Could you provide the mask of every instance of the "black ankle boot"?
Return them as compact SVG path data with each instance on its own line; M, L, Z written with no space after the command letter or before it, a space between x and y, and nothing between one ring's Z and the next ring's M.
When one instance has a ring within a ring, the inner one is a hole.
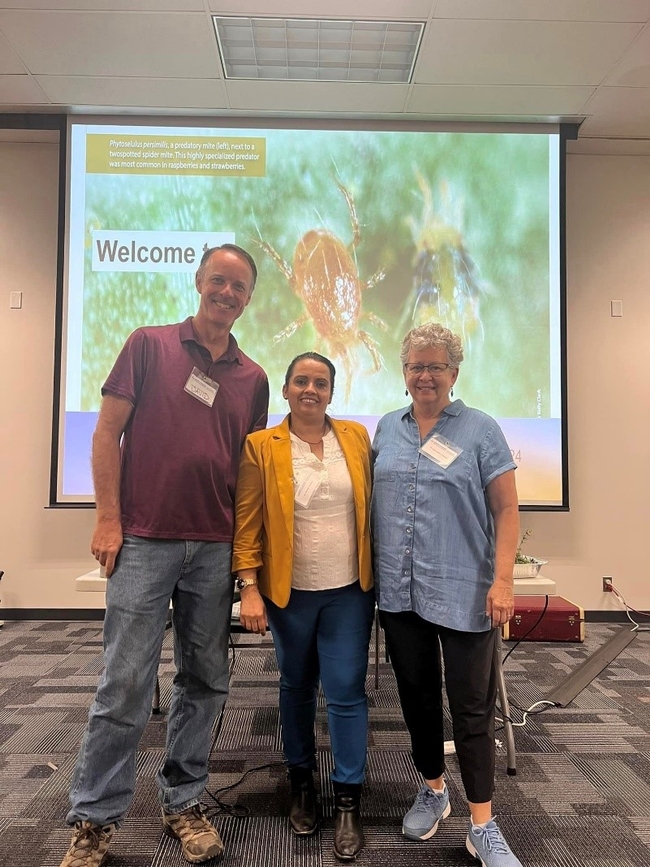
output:
M334 783L335 805L334 848L334 854L340 861L350 861L355 859L365 844L364 836L360 820L360 807L361 785L344 784Z
M293 833L302 836L313 834L316 830L317 826L316 798L312 770L304 767L289 767L289 775L291 790L291 797L289 813L289 819Z

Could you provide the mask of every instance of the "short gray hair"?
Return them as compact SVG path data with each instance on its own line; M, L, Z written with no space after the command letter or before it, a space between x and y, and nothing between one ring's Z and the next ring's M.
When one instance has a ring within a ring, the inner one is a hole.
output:
M450 367L458 369L464 358L461 338L447 328L436 322L427 322L422 325L412 329L407 333L403 340L400 352L400 360L403 365L407 360L411 351L418 351L429 348L445 349L447 353Z
M250 293L254 290L258 274L256 264L251 254L243 248L233 243L223 243L225 244L204 249L203 254L196 273L196 277L201 280L203 276L207 262L214 253L221 250L233 253L248 264L251 270L253 278Z

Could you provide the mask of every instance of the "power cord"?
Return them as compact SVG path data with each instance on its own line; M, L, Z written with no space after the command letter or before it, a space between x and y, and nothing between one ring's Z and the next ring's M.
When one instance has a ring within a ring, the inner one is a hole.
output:
M220 799L220 795L239 786L248 775L254 772L269 769L276 766L284 766L284 762L273 762L247 769L233 784L219 788L213 793L206 788L205 793L214 803L209 805L207 812L208 816L212 816L225 814L238 818L244 818L250 815L249 808L239 804L229 804ZM215 731L209 753L210 758L222 729L225 711L225 702L215 726ZM229 639L229 645L231 653L228 676L229 688L236 662L236 646L231 635Z
M650 628L643 628L642 625L633 619L630 613L631 612L644 617L650 617L650 612L636 610L628 604L623 596L616 588L612 582L611 587L611 591L624 605L628 619L633 625L633 631L644 632L649 632Z
M496 716L495 721L502 723L508 722L514 727L525 727L528 716L533 716L541 714L550 707L560 707L558 703L545 700L540 700L525 710L510 701L510 705L522 713L522 722L515 722L511 717L507 716L500 717ZM505 726L501 725L494 730L499 731ZM502 713L501 708L497 706L498 713ZM538 710L534 709L541 705L544 705Z
M237 804L231 805L221 800L220 795L233 789L240 785L247 776L251 773L276 767L285 767L284 762L273 762L254 767L247 770L242 774L240 778L230 785L219 788L213 793L206 789L206 794L214 801L214 805L211 805L208 811L209 815L216 815L225 814L230 815L236 818L244 818L250 815L249 809L243 805Z
M542 611L538 618L534 623L522 637L516 641L514 645L507 652L502 661L502 666L504 665L514 650L518 647L520 643L527 639L528 637L540 624L545 615L549 605L549 595L546 593L544 606Z
M548 707L559 707L557 703L544 700L536 702L527 709L522 708L509 699L510 706L522 713L522 722L516 722L509 716L504 715L502 710L497 703L496 708L497 712L503 715L495 717L496 721L503 723L507 721L514 727L521 727L525 726L529 716L537 715L548 709ZM548 609L549 603L549 595L546 593L544 606L538 618L522 637L517 640L504 657L501 664L504 665L513 652L541 623ZM502 729L503 725L496 729L497 732ZM541 705L544 705L538 710L535 709Z

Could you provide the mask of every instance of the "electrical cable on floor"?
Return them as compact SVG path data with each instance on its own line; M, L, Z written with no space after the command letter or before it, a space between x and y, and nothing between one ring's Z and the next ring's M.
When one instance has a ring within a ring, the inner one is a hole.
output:
M526 710L524 710L516 705L511 700L509 703L523 714L522 721L518 722L514 721L511 717L495 717L496 721L503 723L507 720L514 727L525 727L528 716L533 716L541 714L550 707L560 707L554 702L546 700L541 700L536 702ZM503 728L503 725L495 729L496 732ZM538 710L534 709L541 705L544 705ZM501 713L501 709L497 706L497 710Z
M215 803L209 805L206 813L210 816L224 814L239 818L247 817L250 813L247 807L237 804L231 805L221 800L219 795L235 788L241 784L248 774L278 766L284 766L285 762L273 762L246 770L233 784L219 788L213 793L206 788L205 793ZM225 711L225 702L215 726L215 731L208 756L211 756L222 728ZM229 639L229 646L232 653L232 657L229 665L228 680L229 690L236 661L236 646L231 635Z
M248 808L240 804L231 805L224 802L220 799L220 795L235 788L241 784L246 777L251 773L276 767L285 767L285 762L273 762L251 768L244 772L238 780L231 784L218 789L213 793L206 789L206 793L215 803L208 811L210 815L227 814L237 818L243 818L251 814Z
M549 708L558 706L555 702L545 701L540 701L536 702L527 709L520 707L509 698L509 705L523 714L522 722L516 722L509 716L496 716L495 721L503 723L506 721L510 722L513 726L522 727L526 725L528 716L538 715ZM502 667L512 653L541 623L548 609L549 603L549 595L546 593L544 607L538 618L522 637L518 639L515 643L508 651L502 661ZM503 714L503 712L497 703L496 709L499 714ZM541 709L535 710L539 705L545 705ZM498 731L504 726L500 726L495 730Z
M641 624L637 623L632 617L630 613L631 611L638 615L645 617L650 617L650 612L639 611L628 604L623 596L616 588L612 582L611 587L611 592L622 602L625 607L627 617L634 627L632 631L639 632L646 632L650 631L650 628L643 628Z

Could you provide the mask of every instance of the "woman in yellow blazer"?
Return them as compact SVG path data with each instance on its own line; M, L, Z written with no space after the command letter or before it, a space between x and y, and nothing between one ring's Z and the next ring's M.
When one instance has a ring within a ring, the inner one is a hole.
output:
M248 630L264 634L268 625L273 634L280 675L280 710L284 748L291 784L290 824L296 835L307 835L316 831L317 821L313 774L316 750L314 730L319 677L326 697L334 767L331 777L335 796L334 853L341 860L354 860L364 843L359 810L361 786L365 774L368 717L365 681L374 599L369 531L370 443L366 429L357 422L334 420L325 414L333 393L335 370L331 360L311 351L295 357L288 369L282 391L291 411L279 426L250 434L243 448L236 495L236 522L232 569L237 573L241 599L241 622Z

